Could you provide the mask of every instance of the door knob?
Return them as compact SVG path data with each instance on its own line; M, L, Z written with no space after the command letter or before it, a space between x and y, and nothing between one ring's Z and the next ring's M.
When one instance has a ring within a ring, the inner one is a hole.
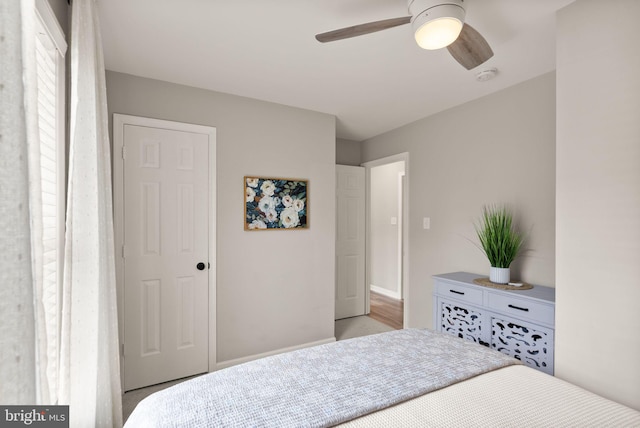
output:
M198 270L204 270L205 268L205 263L201 262L199 262L196 267L197 267Z

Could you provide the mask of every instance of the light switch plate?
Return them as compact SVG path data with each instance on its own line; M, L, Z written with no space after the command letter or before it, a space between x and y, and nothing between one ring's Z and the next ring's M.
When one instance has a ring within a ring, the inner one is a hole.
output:
M430 218L428 217L424 217L423 220L423 229L430 229Z

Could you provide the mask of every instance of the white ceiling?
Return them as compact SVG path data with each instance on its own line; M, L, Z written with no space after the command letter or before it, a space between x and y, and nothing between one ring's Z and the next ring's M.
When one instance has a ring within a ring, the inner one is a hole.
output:
M99 3L106 69L278 103L335 115L337 119L337 137L360 141L555 69L555 12L575 0L466 0L467 21L487 39L495 54L490 61L468 72L450 56L447 50L427 51L420 49L413 39L410 24L359 37L323 44L315 41L314 34L367 22L408 15L405 0L102 0ZM495 79L485 82L476 82L475 73L490 67L498 67L499 73Z

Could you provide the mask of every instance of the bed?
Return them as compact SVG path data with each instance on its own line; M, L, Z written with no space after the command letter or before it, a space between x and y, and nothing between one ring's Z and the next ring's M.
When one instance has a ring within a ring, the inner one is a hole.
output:
M571 426L578 427L640 427L640 412L605 399L580 388L523 365L519 361L495 351L455 337L422 329L406 329L337 342L264 358L201 376L155 393L141 401L126 422L125 427L319 427L340 425L346 427L445 427L458 426L509 427Z

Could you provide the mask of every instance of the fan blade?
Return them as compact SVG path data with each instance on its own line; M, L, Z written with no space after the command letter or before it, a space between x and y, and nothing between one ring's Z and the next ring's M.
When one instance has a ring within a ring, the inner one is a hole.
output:
M324 43L349 38L379 31L405 24L409 23L411 19L411 15L406 17L394 18L352 26L332 31L319 34L315 36L318 41Z
M493 51L483 36L472 27L465 23L459 37L450 45L447 48L451 55L463 66L468 70L470 70L490 59L493 55Z

